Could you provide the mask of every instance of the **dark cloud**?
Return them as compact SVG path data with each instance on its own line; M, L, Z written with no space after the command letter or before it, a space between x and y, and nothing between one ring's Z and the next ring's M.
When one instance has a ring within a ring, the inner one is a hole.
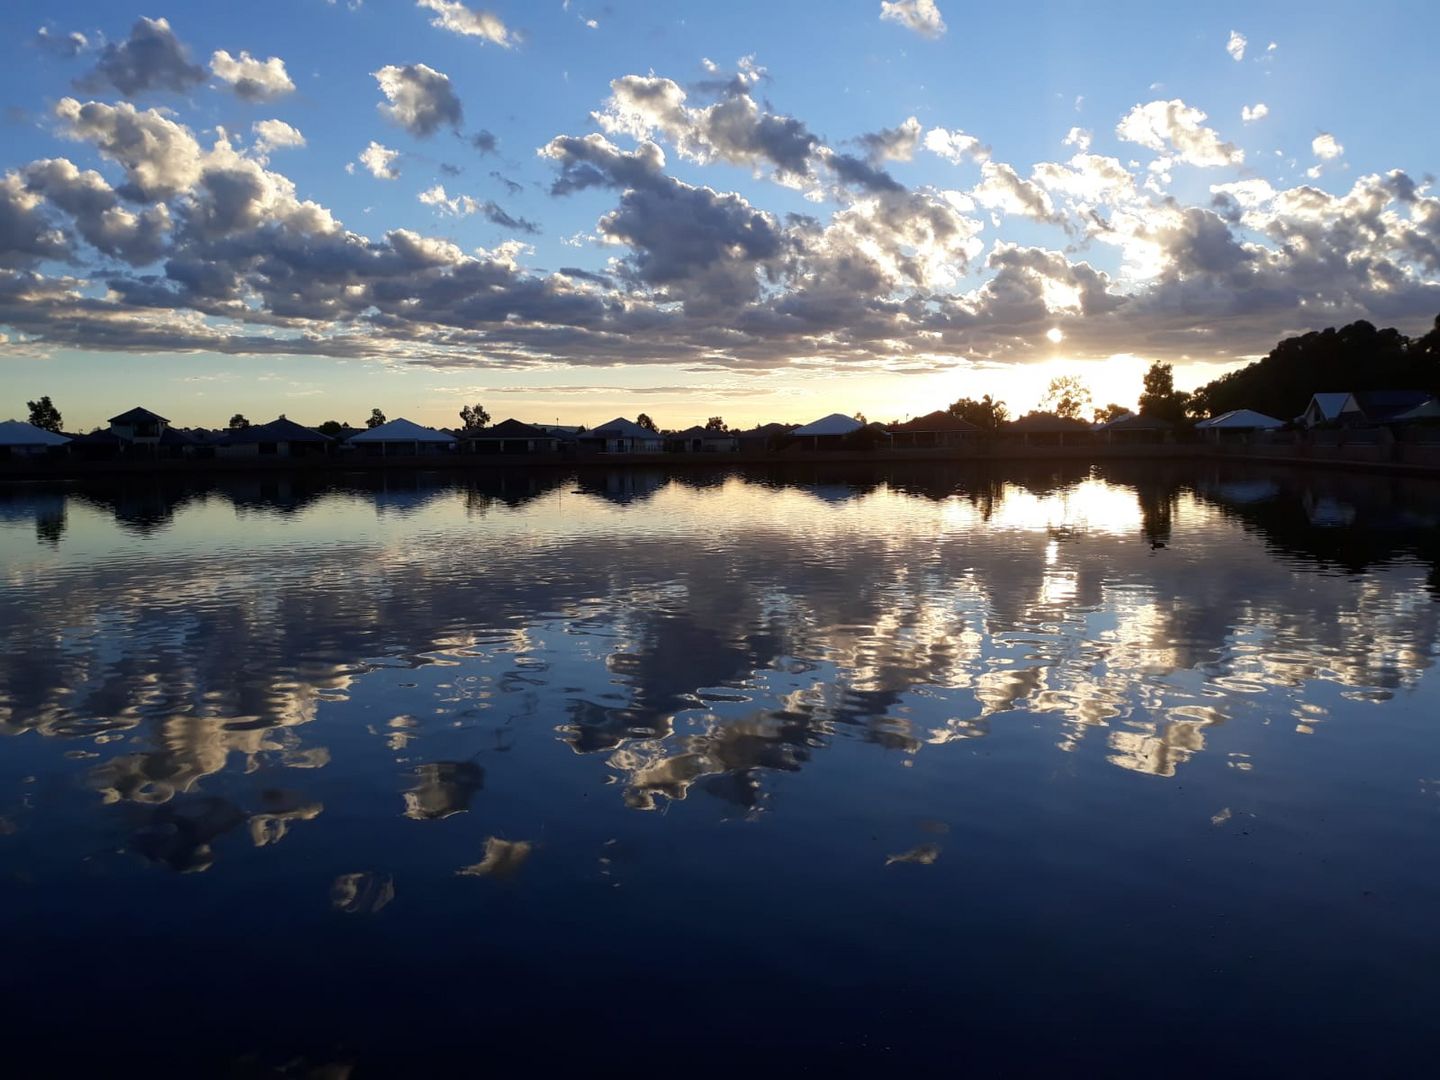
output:
M892 178L889 173L861 159L849 154L833 154L827 158L827 163L840 181L873 192L902 192L907 189Z
M535 223L523 218L514 217L493 201L487 201L481 205L481 214L493 223L520 232L531 235L535 235L541 232L540 227Z
M522 193L524 189L522 185L507 177L498 171L490 171L489 176L504 186L509 194L514 195L518 195Z
M95 67L88 75L76 81L77 88L90 93L99 93L112 88L128 98L154 91L184 92L204 81L206 74L203 68L190 62L188 51L173 33L167 20L141 17L133 26L129 38L122 42L107 44L101 51Z
M416 137L425 138L442 128L458 130L463 121L463 108L448 76L424 64L412 64L404 66L388 65L372 73L387 101L379 106L381 113Z
M487 154L495 152L498 146L498 139L492 132L483 129L470 136L471 146L482 154Z

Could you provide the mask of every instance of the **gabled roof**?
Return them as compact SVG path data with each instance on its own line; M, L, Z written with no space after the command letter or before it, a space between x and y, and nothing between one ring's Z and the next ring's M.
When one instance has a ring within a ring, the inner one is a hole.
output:
M866 424L854 418L837 413L833 413L794 430L790 434L803 437L848 435L861 429Z
M533 426L511 418L494 425L461 433L463 438L524 438L528 439L541 438L554 438L554 436Z
M264 442L315 443L327 443L333 441L328 436L283 417L265 424L256 425L230 432L223 441L228 445L245 445Z
M661 438L658 434L642 427L625 418L617 418L586 433L584 437L652 439Z
M1174 428L1171 423L1161 418L1143 414L1127 413L1119 417L1096 426L1095 431L1165 431Z
M1368 420L1381 421L1390 419L1422 405L1433 396L1427 392L1418 390L1376 390L1354 392L1351 396Z
M890 425L891 432L919 433L942 432L981 432L981 427L943 410L938 410L900 424Z
M793 429L792 425L777 422L758 426L749 430L733 433L742 438L768 438L776 436L789 434Z
M1089 431L1089 425L1080 419L1062 417L1049 412L1034 412L1008 422L1004 429L1021 433L1044 433Z
M109 419L108 423L131 424L147 422L158 422L169 423L168 419L142 407L137 406L127 411Z
M1271 416L1249 409L1242 409L1231 411L1199 422L1195 425L1197 429L1264 430L1276 429L1283 426L1284 422Z
M63 445L71 441L69 437L57 434L28 423L14 419L0 422L0 446L50 447Z
M1313 394L1311 399L1306 408L1308 413L1310 404L1316 405L1323 419L1332 420L1337 418L1351 400L1352 396L1349 392L1323 392Z
M351 443L376 443L389 442L412 443L452 443L456 441L454 437L446 433L421 426L403 418L398 418L352 436L347 440Z

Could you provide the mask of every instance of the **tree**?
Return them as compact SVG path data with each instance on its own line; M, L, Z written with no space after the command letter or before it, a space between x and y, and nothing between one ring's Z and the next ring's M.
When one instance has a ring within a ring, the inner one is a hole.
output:
M367 429L373 429L387 423L386 415L378 408L373 408L370 416L366 422Z
M345 431L345 425L341 422L337 420L327 420L319 426L317 430L323 434L333 437L338 437Z
M1111 403L1102 408L1095 408L1094 413L1095 423L1100 424L1112 421L1124 416L1130 411L1122 405Z
M867 418L863 412L856 411L853 418L863 424L868 424Z
M1008 408L1004 402L993 400L988 394L977 400L965 397L954 402L946 409L951 415L964 420L987 431L996 431L1009 418Z
M705 430L708 431L724 433L729 430L722 417L718 416L713 416L708 419L705 425Z
M460 411L460 416L464 429L468 431L475 430L485 427L491 419L490 415L480 403L469 406L464 406Z
M1060 417L1068 419L1080 419L1085 409L1091 405L1091 393L1082 380L1075 376L1060 376L1051 380L1040 402L1042 407Z
M242 414L237 412L229 419L228 428L235 431L247 429L251 424L246 417Z
M26 402L29 409L29 422L35 426L54 433L60 433L62 422L61 414L52 402L50 396L41 396L38 401Z
M1143 414L1160 418L1175 423L1183 421L1190 395L1175 391L1173 381L1173 368L1170 364L1154 362L1143 378L1144 389L1139 398L1139 411Z
M658 433L658 428L655 422L645 413L641 413L636 420L637 426L653 433Z

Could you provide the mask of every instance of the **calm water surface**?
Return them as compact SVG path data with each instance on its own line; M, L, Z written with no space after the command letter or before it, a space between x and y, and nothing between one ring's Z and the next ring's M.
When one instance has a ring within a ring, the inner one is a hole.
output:
M285 1075L500 1075L560 1059L600 1072L1107 1071L1118 1073L1429 1071L1440 955L1440 648L1440 487L1430 481L1215 468L916 469L743 473L239 478L0 488L0 910L7 931L0 1032L20 1074Z

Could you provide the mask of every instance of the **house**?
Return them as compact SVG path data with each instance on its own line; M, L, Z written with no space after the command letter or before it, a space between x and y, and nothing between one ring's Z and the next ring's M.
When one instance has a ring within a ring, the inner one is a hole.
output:
M29 423L12 419L0 423L0 459L32 459L46 456L59 452L71 442L70 438L38 427Z
M780 423L770 423L745 431L735 433L738 449L747 453L761 453L777 449L788 440L794 426Z
M1430 397L1424 402L1393 417L1394 422L1406 423L1414 421L1431 421L1440 419L1440 398Z
M1121 416L1094 426L1093 431L1107 444L1140 444L1165 442L1172 440L1174 427L1171 423L1161 418L1144 414L1126 413Z
M1196 431L1217 434L1227 432L1248 432L1279 429L1285 425L1283 421L1254 410L1242 409L1232 411L1195 423Z
M460 438L466 452L478 454L557 454L560 448L559 438L536 427L511 418L491 426L462 432Z
M873 447L877 443L883 441L888 443L890 436L886 429L876 424L868 424L856 418L835 413L790 431L791 440L798 440L799 444L814 449L844 449Z
M292 458L324 456L331 451L334 441L329 437L282 416L266 424L249 426L232 430L214 444L216 456L223 458Z
M580 447L591 452L615 454L640 453L658 453L664 451L664 441L662 436L623 418L618 418L578 435Z
M346 444L368 454L382 456L425 456L453 452L458 444L456 438L450 434L420 425L403 418L398 418L351 436Z
M1312 428L1322 424L1333 423L1344 425L1383 424L1397 420L1404 414L1424 405L1433 395L1421 390L1372 390L1345 393L1339 392L1315 393L1311 398L1305 410L1298 419L1305 427Z
M1053 413L1038 411L1008 422L1003 426L1002 431L1006 436L1019 438L1023 446L1055 446L1080 445L1088 443L1091 437L1090 427L1083 421L1076 418L1063 417Z
M739 440L736 434L707 428L697 425L683 431L664 435L664 444L666 451L677 453L733 453L739 450Z
M938 410L922 416L888 428L895 449L910 449L952 447L971 445L984 434L983 428L943 410Z
M108 420L110 432L124 443L146 446L158 445L169 423L167 419L142 407L137 406Z

